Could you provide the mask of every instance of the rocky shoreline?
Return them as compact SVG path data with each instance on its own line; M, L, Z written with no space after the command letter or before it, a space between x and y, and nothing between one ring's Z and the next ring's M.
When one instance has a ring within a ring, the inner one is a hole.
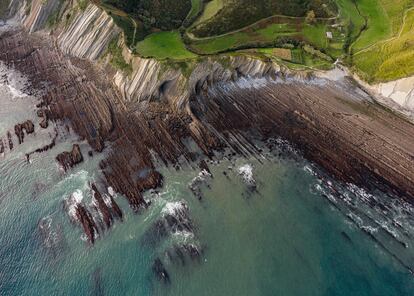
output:
M405 119L380 105L351 80L346 78L336 81L310 75L299 76L289 75L276 71L270 63L264 74L255 77L243 72L242 68L235 69L233 73L223 72L221 79L210 75L199 76L192 84L191 94L181 109L167 99L158 98L141 102L126 102L111 82L107 80L104 70L89 61L65 55L46 37L16 29L0 35L0 60L27 76L34 88L42 90L41 102L37 107L44 126L49 121L68 121L81 140L85 139L96 153L108 149L108 156L99 164L105 179L105 188L112 187L115 191L124 195L135 212L149 206L142 196L145 191L162 186L163 177L156 169L154 159L160 160L163 164L178 167L182 162L192 163L214 156L215 152L227 148L239 155L260 155L260 150L253 142L258 138L263 141L271 137L283 137L300 150L308 160L312 161L343 182L352 183L370 190L377 188L388 191L414 204L414 125ZM86 208L78 205L76 214L90 242L94 242L99 228ZM122 218L122 212L116 204L110 210L95 186L94 195L99 208L105 213L105 227L109 229L114 217ZM57 159L67 171L84 158L75 144L73 151L57 155ZM15 131L23 139L23 128L28 134L32 126L25 124ZM194 149L187 143L195 143L198 149ZM44 151L54 148L52 144Z

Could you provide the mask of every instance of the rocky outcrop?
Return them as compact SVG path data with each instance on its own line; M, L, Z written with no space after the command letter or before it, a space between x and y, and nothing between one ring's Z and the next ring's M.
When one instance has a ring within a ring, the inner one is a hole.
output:
M29 32L34 32L45 28L47 24L53 17L57 15L61 6L64 2L60 0L46 0L48 1L40 0L11 0L9 5L10 15L18 19Z
M85 10L78 13L68 27L61 32L57 38L59 47L66 53L77 57L95 60L102 56L111 40L121 32L115 25L111 17L105 12L93 4L89 4Z
M24 122L19 124L16 124L14 128L16 136L18 137L19 144L22 144L25 136L24 131L26 131L26 134L30 134L34 133L34 125L32 121L30 120L28 120Z
M49 117L48 110L46 109L39 109L37 112L37 116L42 119L41 120L39 124L41 128L46 129L49 125Z
M7 135L7 136L9 147L9 149L12 150L14 146L11 134L8 130Z
M92 184L91 186L93 197L96 203L98 210L100 213L102 217L102 219L105 225L103 226L107 229L109 229L113 223L114 219L117 218L122 219L123 215L121 210L113 198L109 196L105 195L105 197L100 193L96 185Z
M80 145L74 144L71 152L63 152L58 155L57 155L56 159L62 168L66 171L83 161L83 157L79 146Z
M83 205L79 204L76 207L76 216L79 222L83 228L84 232L87 237L89 242L93 244L95 243L96 237L99 233L99 231L89 211L86 210L86 209Z

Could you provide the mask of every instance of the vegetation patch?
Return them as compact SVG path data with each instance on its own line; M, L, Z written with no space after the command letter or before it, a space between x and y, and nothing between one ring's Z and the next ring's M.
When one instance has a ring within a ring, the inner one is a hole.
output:
M5 17L6 14L8 10L8 5L9 7L10 0L1 0L0 3L0 18Z
M142 41L137 44L136 49L137 53L144 57L151 57L159 59L176 59L178 60L195 58L197 56L188 50L186 48L178 31L171 31L169 32L162 32L154 33L148 36Z
M153 28L157 28L163 30L170 30L179 28L188 15L192 7L192 0L102 0L102 3L112 6L128 14L132 18L143 23L146 30L149 31Z
M114 38L110 43L108 47L107 53L110 54L110 62L113 67L119 70L120 70L129 76L132 72L132 66L128 63L125 60L122 53L122 49L118 44L119 40L118 38Z

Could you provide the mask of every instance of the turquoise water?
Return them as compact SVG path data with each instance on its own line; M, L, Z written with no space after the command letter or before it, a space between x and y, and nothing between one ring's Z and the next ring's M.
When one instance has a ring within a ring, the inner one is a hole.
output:
M30 164L26 162L24 154L49 142L54 133L52 128L27 137L25 143L0 157L0 295L387 295L414 295L414 278L407 268L414 266L414 225L412 208L408 205L380 194L371 195L351 185L338 188L333 181L320 181L311 165L299 157L269 155L253 159L238 158L209 164L213 177L200 173L199 169L185 167L179 170L160 168L165 177L165 186L158 191L148 193L146 198L152 202L149 209L140 214L133 214L122 196L115 197L125 214L125 219L103 234L94 246L87 244L79 226L72 221L64 201L75 192L83 197L82 203L92 208L89 181L99 182L102 176L97 168L99 161L104 155L91 157L68 174L63 174L56 165L54 156L78 141L72 133L60 135L56 148L46 153L34 155ZM33 108L36 98L13 92L10 83L19 89L26 83L15 73L0 85L0 138L19 120L35 119ZM161 235L153 225L169 216L181 216L192 227L183 229L172 229ZM192 245L201 255L192 259L187 255L171 257L173 246ZM159 281L153 271L153 262L158 257L169 274L170 284ZM189 188L189 184L200 193L200 201ZM80 144L85 156L88 148L84 142ZM331 194L334 187L342 194L338 196ZM279 146L289 150L284 144L279 142Z

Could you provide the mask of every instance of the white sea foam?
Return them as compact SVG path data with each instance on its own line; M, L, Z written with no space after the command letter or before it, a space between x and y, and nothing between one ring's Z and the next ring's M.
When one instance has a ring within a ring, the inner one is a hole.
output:
M256 180L254 179L253 172L253 166L250 164L246 164L244 165L239 167L238 169L238 173L242 178L245 183L249 185L254 186L256 185Z
M114 189L110 186L107 188L107 190L110 196L114 197L115 193Z
M82 191L79 189L72 193L72 195L68 198L66 200L66 204L68 209L68 213L72 220L77 220L76 213L77 206L81 203L84 197Z
M195 237L194 233L187 231L183 230L185 231L177 231L172 233L172 236L174 240L178 243L186 244L187 243L194 240L195 238Z
M178 212L187 209L187 205L182 201L177 201L173 202L167 202L163 208L161 212L163 214L175 215Z
M102 195L103 199L103 200L108 207L112 207L112 202L110 196L106 195L108 194L104 194Z

